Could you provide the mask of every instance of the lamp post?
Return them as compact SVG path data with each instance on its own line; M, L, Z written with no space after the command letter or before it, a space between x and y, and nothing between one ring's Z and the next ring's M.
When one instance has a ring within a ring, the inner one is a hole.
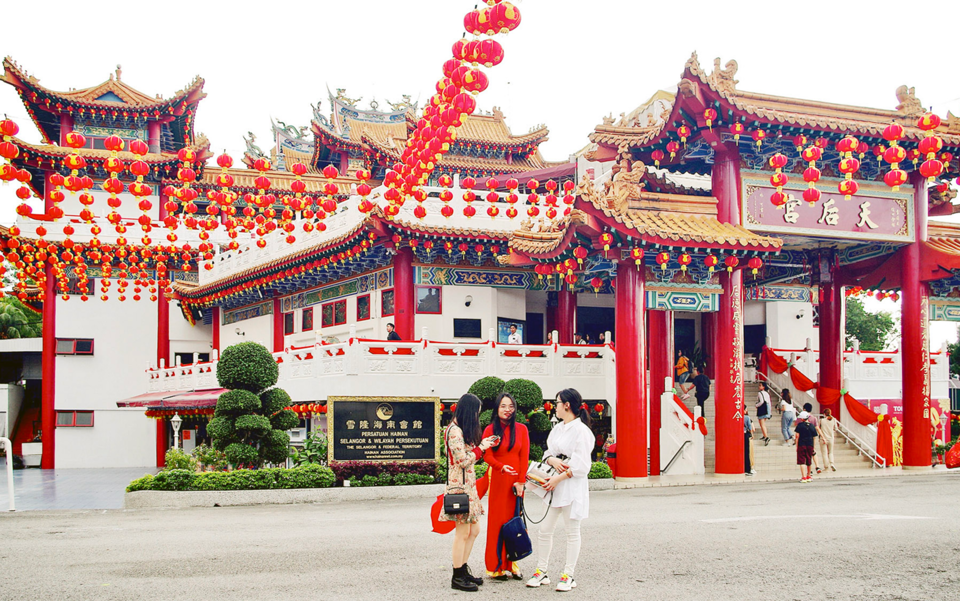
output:
M177 449L179 448L179 432L182 422L182 418L176 413L171 419L171 424L173 428L174 432L174 448Z

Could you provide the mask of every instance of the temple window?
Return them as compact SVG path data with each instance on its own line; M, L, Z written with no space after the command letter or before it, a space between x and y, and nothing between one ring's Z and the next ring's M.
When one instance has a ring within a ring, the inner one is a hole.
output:
M338 325L342 325L346 323L346 299L323 304L321 309L322 327L329 327Z
M295 324L294 315L292 312L284 314L284 334L287 335L295 333Z
M370 295L367 294L357 297L357 321L361 321L369 319L371 315L370 304Z
M385 317L394 315L394 289L382 290L381 301L381 314Z
M313 331L313 308L304 308L302 312L301 325L301 332Z
M417 305L416 312L427 314L440 314L442 311L441 294L441 288L433 286L417 286Z

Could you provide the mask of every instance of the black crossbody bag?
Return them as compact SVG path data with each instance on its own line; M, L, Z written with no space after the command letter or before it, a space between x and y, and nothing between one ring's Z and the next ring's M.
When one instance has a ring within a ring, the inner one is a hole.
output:
M443 510L445 514L450 515L467 514L470 510L470 501L469 496L466 492L454 493L447 493L445 489L443 500ZM447 477L446 487L449 488L449 476L453 461L451 453L445 437L445 441L446 451L448 456ZM465 483L465 469L462 469L464 485Z

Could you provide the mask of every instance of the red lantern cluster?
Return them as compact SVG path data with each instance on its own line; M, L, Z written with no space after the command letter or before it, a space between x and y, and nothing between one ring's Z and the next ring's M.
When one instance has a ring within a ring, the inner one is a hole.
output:
M769 178L772 186L776 187L776 191L771 196L771 203L777 207L782 207L786 202L786 197L783 193L783 187L788 183L789 179L787 175L782 170L787 163L787 157L780 153L775 153L769 160L769 164L775 169L775 173Z
M936 114L926 113L918 119L917 126L928 134L922 139L919 145L919 155L926 157L919 169L921 174L931 183L945 171L944 163L937 156L943 147L942 139L933 133L941 123L941 119Z
M903 185L907 179L907 173L899 168L899 163L903 162L907 157L905 149L898 144L904 133L904 128L900 125L896 123L892 123L883 130L882 135L889 145L884 151L883 156L884 161L890 164L890 169L884 176L885 183L895 191L899 191L899 186Z
M821 197L821 192L815 187L821 176L821 171L816 166L816 162L822 158L822 148L815 143L802 151L801 156L808 164L808 168L803 171L803 177L809 186L803 193L803 198L812 207Z

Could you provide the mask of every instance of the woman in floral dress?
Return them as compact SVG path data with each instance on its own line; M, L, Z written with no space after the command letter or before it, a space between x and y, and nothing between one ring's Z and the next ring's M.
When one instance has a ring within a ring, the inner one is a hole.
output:
M477 490L474 466L482 457L484 452L498 442L496 436L490 436L481 440L479 417L481 402L475 395L465 394L458 401L454 418L445 433L448 464L448 477L445 494L467 493L469 500L469 513L449 515L442 511L439 520L456 522L452 552L453 572L451 587L458 590L476 591L483 580L473 576L467 564L474 543L480 532L479 519L484 513Z

